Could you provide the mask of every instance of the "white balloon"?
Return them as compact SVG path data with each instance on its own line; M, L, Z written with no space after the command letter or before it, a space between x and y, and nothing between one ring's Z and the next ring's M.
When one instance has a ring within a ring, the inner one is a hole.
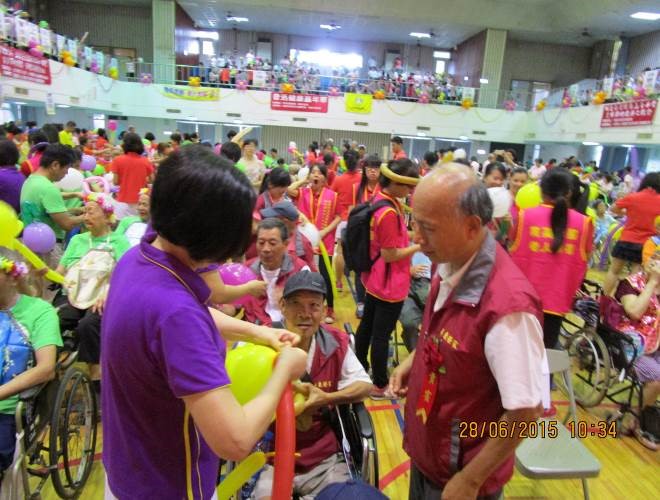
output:
M61 189L69 191L82 190L83 183L84 179L84 175L79 171L73 168L69 168L67 173L64 178L54 184Z
M494 187L492 188L488 188L488 192L493 203L493 217L496 218L504 217L509 213L513 200L507 188L503 187Z
M113 173L107 173L103 175L103 176L110 185L113 185L114 179L114 177Z
M298 226L298 231L309 240L313 247L317 247L319 243L320 239L320 234L318 229L314 225L310 223L305 223L307 224L302 224Z

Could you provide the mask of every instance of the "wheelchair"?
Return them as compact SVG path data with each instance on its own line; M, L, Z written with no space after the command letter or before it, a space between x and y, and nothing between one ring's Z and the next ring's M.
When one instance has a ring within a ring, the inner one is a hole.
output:
M13 499L41 499L41 493L49 478L57 495L65 500L79 497L91 472L95 456L98 418L94 391L89 377L74 365L78 353L65 351L60 353L56 368L56 374L53 380L20 393L15 416L17 441L14 463L5 472L2 485L3 497Z
M582 320L583 324L567 319L562 322L561 337L564 348L568 351L572 366L572 378L576 400L584 408L598 406L605 398L620 407L606 418L608 423L615 423L618 434L621 430L621 425L626 414L632 414L635 418L640 418L642 399L642 385L637 378L633 365L640 354L631 338L603 322L605 305L614 299L603 296L601 286L585 279L574 303L574 314Z

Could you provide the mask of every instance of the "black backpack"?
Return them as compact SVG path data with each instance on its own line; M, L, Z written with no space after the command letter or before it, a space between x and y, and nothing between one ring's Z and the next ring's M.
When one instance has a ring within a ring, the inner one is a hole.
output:
M341 236L341 241L345 265L348 270L360 273L370 270L376 259L371 259L370 254L370 233L371 229L370 225L372 216L376 211L385 206L390 206L395 209L394 204L388 200L381 200L373 204L367 203L359 204L351 211L347 222L347 226Z

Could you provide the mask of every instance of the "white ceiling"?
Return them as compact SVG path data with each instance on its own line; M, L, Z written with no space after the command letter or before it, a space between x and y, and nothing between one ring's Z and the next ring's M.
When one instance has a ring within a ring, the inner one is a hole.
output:
M421 44L444 48L450 48L488 27L508 30L513 39L589 46L599 39L611 39L621 35L634 36L660 29L660 21L641 21L630 18L630 14L639 11L660 12L660 0L403 0L335 0L329 1L303 0L247 0L228 2L217 0L177 0L200 28L221 29L236 28L243 30L310 36L325 36L353 40L416 43L409 35L411 31L436 33L431 40L421 40ZM225 20L227 13L251 19L249 23L233 24ZM333 23L341 25L342 29L329 34L318 25ZM591 36L582 36L585 28Z

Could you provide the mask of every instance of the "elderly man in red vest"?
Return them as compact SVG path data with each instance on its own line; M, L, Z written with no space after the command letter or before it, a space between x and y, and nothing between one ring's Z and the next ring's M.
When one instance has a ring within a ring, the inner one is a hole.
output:
M497 499L513 473L514 451L520 440L520 423L534 421L541 415L546 376L541 372L545 357L541 324L542 314L540 301L531 285L485 227L492 217L493 206L486 189L469 168L455 164L449 164L422 179L414 194L415 241L437 267L433 277L417 349L391 374L390 389L397 395L406 396L404 446L412 461L410 488L410 499Z
M308 352L306 372L300 387L307 397L304 411L297 419L296 445L301 457L296 460L296 474L294 478L294 493L302 498L314 498L327 484L348 481L350 477L346 463L340 452L341 448L328 419L328 408L338 404L361 401L368 396L372 388L371 380L350 348L348 336L343 332L328 325L320 326L326 313L325 298L327 293L324 279L318 272L303 271L289 278L284 288L281 306L286 328L301 336L299 347ZM257 483L253 497L258 500L270 497L273 478L273 467L266 466Z

